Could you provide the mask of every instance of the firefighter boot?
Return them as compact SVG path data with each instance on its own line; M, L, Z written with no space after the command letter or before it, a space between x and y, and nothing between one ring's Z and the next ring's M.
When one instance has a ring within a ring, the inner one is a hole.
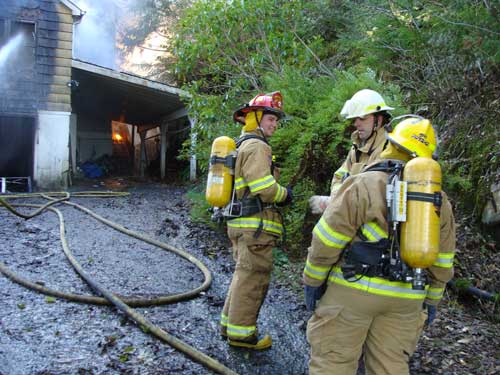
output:
M231 346L246 348L256 350L262 350L270 348L272 344L272 340L270 336L269 335L265 335L264 337L260 339L256 338L254 340L250 341L243 341L231 339L229 337L228 342Z

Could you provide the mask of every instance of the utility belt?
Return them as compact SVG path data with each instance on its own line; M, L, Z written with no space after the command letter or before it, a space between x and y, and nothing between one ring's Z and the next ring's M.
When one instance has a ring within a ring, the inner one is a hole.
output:
M236 199L229 204L226 208L224 212L224 216L229 220L240 217L245 217L253 215L261 212L265 209L274 207L274 204L264 204L259 197L251 197L247 198L243 198L240 200Z
M387 239L383 239L376 242L360 241L352 243L351 247L346 251L345 258L345 264L341 266L342 273L345 280L352 282L358 281L362 276L371 277L378 277L393 281L411 282L412 270L398 256L399 252L393 248L391 252L390 241Z

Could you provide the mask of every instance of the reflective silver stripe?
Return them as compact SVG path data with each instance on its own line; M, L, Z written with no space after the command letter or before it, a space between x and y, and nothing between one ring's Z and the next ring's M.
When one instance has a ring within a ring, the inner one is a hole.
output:
M364 224L361 226L361 230L363 234L367 237L369 241L378 241L384 238L388 238L388 236L383 229L374 222L371 222Z
M229 324L227 326L227 331L228 335L233 336L246 337L252 335L256 330L256 326L241 326Z
M275 183L276 183L276 181L272 175L268 175L263 178L249 182L248 185L250 189L253 193L264 189L270 186Z
M393 282L377 277L368 277L364 276L354 281L345 280L339 267L334 267L330 274L329 281L341 285L364 291L369 293L399 298L416 299L425 299L428 290L413 290L411 283L397 282ZM360 275L355 276L359 277Z
M351 238L333 230L329 227L324 218L322 217L316 225L313 231L324 244L330 247L333 247L341 249L345 247L346 244L350 242Z
M306 265L304 269L304 274L314 279L321 280L325 280L331 268L330 266L315 266L310 263L307 259L306 264Z
M280 185L277 185L278 188L274 199L274 202L278 202L278 203L284 200L285 193L286 194L287 194L286 189Z
M432 265L439 267L446 268L450 268L453 266L454 258L454 253L439 253L436 262Z
M427 292L427 298L435 300L437 300L441 299L444 293L444 288L429 288Z
M238 218L230 220L227 223L228 227L237 228L248 228L257 229L260 225L261 219L259 218L243 217L245 218ZM283 231L283 225L277 222L272 221L268 220L263 220L263 230L274 233L281 234Z
M341 179L345 178L344 177L348 172L348 170L344 168L339 168L338 170L334 172L334 175L339 178Z
M220 324L224 326L227 326L228 322L228 317L222 313L221 312L221 317Z
M246 181L242 178L238 178L235 182L235 189L238 190L247 186Z

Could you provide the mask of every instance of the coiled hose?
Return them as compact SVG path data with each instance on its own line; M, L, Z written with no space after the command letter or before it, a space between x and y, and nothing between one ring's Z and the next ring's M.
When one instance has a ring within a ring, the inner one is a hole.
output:
M99 305L113 305L134 321L145 331L150 333L186 355L195 361L221 374L237 375L238 374L214 359L176 338L152 323L130 307L139 307L163 305L193 298L210 286L212 279L211 273L203 263L185 251L176 248L133 231L100 216L83 206L69 202L70 194L66 192L51 192L45 193L10 195L5 197L14 198L42 197L50 201L44 205L28 204L9 204L4 197L0 197L0 204L17 216L27 219L33 218L46 210L56 213L60 223L60 237L63 250L67 258L75 270L89 285L93 289L106 298L102 298L94 296L66 293L45 287L20 277L6 267L4 263L0 261L0 272L13 281L28 288L44 294L73 301ZM118 231L181 256L197 266L203 272L205 280L200 286L190 291L178 294L149 299L129 298L117 295L95 282L84 270L72 254L66 239L64 218L61 212L52 206L59 203L70 205L88 214L94 218ZM128 195L128 193L104 192L77 192L70 195L79 197L112 197ZM22 214L13 207L32 207L37 209L29 214Z

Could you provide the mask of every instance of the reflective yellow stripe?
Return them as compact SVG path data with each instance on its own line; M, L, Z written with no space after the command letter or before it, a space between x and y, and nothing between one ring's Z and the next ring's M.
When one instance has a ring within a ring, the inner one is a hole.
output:
M221 313L221 318L220 323L222 326L226 326L227 327L228 322L228 318L225 314Z
M256 330L256 326L242 326L230 324L228 322L228 318L225 314L221 313L221 320L220 322L221 326L226 327L228 335L230 335L234 337L245 337L250 336L254 334Z
M382 239L383 238L388 238L388 236L386 232L379 226L374 222L370 222L361 226L361 231L364 236L370 241L378 241Z
M236 179L235 182L235 189L238 190L244 188L248 186L245 181L241 176L240 178Z
M228 322L227 327L227 333L229 336L238 337L246 337L250 336L254 334L256 330L256 326L242 326L230 324Z
M341 249L345 247L347 243L349 243L352 238L344 235L331 229L328 225L323 217L321 218L314 228L313 233L327 246Z
M366 107L365 108L365 112L371 111L372 110L376 110L378 106L379 107L381 108L386 107L386 106L385 102L380 102L382 103L370 105Z
M242 217L240 218L236 218L228 221L227 223L228 227L237 228L247 228L258 229L260 224L261 220L260 218L246 217ZM268 220L263 220L263 230L281 235L283 231L283 226L281 223Z
M331 268L330 266L315 266L310 263L307 259L306 264L306 265L304 269L304 274L314 279L320 280L324 280L326 279Z
M439 253L436 262L432 265L438 267L445 268L449 268L453 267L454 255L454 253Z
M285 199L286 189L280 185L277 185L278 188L274 199L274 202L280 202L284 200Z
M425 299L427 292L426 290L414 290L411 283L389 281L378 277L368 277L364 276L360 278L361 274L356 276L353 282L344 279L340 267L334 267L331 273L328 281L341 285L373 294L399 298L412 299L418 300L421 299Z
M248 182L248 185L252 193L254 193L264 189L276 183L276 181L272 175L269 175L262 178Z
M427 292L427 298L434 300L440 300L442 297L444 293L444 288L429 288Z
M335 171L334 175L338 178L342 180L347 173L348 175L348 170L344 168L340 167L337 171Z

